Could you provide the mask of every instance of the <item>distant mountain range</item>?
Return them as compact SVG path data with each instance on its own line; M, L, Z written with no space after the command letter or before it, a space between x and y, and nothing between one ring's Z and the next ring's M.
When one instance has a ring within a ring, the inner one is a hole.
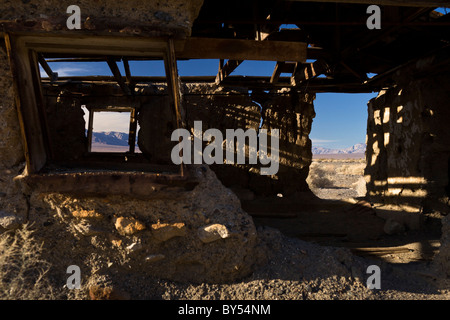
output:
M327 154L364 154L366 150L366 144L364 143L358 143L360 144L355 144L355 145L348 148L342 149L333 149L321 147L312 147L312 153L316 155Z
M112 131L113 132L93 132L92 135L92 143L96 143L109 145L120 146L128 146L128 144L129 134L120 132L116 132Z
M120 132L110 131L112 132L93 132L92 137L92 143L99 144L115 146L128 146L129 134ZM348 148L342 149L333 149L321 147L312 147L312 152L314 155L335 154L364 154L366 150L366 146L364 143L360 143Z

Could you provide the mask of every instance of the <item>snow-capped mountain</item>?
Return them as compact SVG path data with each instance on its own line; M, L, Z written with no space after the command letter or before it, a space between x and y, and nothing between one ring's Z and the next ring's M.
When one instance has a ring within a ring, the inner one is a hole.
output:
M361 154L365 153L366 149L366 145L363 143L358 143L348 148L342 149L333 149L321 147L312 147L312 153L317 155L318 154Z

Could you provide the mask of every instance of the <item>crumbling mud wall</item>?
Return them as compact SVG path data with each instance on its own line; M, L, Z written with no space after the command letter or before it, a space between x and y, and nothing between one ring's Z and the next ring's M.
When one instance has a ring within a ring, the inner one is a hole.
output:
M420 228L424 217L428 215L440 217L446 216L450 211L449 195L450 133L447 126L450 116L449 63L447 54L441 53L418 61L397 71L394 77L397 86L380 92L378 96L370 101L368 107L367 150L366 154L367 166L365 171L368 195L373 202L382 204L387 218L394 218L411 229ZM449 254L449 242L444 230L448 230L448 219L443 219L443 234L440 257L446 261L441 263L448 271Z
M184 85L183 106L185 114L187 127L193 132L195 121L201 121L203 126L203 132L211 128L219 129L225 139L227 129L259 130L266 129L269 135L272 129L279 129L279 168L277 174L266 176L260 174L261 164L249 164L248 157L245 164L238 163L230 164L219 164L211 166L219 178L226 186L238 191L249 190L256 196L271 196L279 193L290 196L298 192L305 192L309 191L306 180L312 158L311 149L311 142L309 138L312 121L315 115L313 105L314 95L305 95L289 89L276 90L272 92L254 91L249 92L246 88L225 88L210 84L202 84L198 83Z
M256 244L256 231L251 217L241 209L239 200L232 192L224 187L207 166L190 166L190 174L199 182L194 189L187 191L181 188L174 188L150 198L118 195L86 196L57 193L42 193L36 190L30 196L30 220L40 227L36 230L36 235L45 239L45 258L53 264L52 272L64 280L66 267L72 264L80 266L83 275L82 282L88 286L98 285L94 280L101 276L120 282L120 276L131 272L152 279L158 278L186 282L221 282L234 281L250 273L257 258L255 254Z
M90 0L78 0L75 5L80 6L81 16L81 29L93 31L114 32L136 35L151 33L155 35L163 35L169 33L175 33L180 36L189 35L193 22L197 16L204 0L191 0L187 1L181 0L148 1L132 0L124 2L113 2L106 0L95 1L94 5ZM1 20L15 21L28 30L38 30L53 31L66 30L66 20L70 14L66 13L68 6L75 4L70 1L47 0L43 1L37 0L20 1L0 0L0 14Z
M87 151L87 139L85 131L86 126L84 116L80 99L74 98L72 94L67 90L63 90L50 88L45 91L44 99L45 113L46 120L48 124L48 137L50 146L52 153L52 158L58 161L71 161L81 159Z
M15 104L15 99L12 75L10 71L9 61L4 46L0 44L0 232L15 228L25 221L27 216L27 209L28 205L26 199L20 191L20 187L15 183L13 179L24 170L25 162L24 151L22 144L20 128L17 111Z

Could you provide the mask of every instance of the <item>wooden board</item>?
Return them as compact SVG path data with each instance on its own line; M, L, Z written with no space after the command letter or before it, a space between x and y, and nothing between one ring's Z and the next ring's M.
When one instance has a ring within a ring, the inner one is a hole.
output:
M187 39L183 51L177 54L177 58L196 59L219 59L242 60L280 61L296 61L305 62L307 55L307 44L302 42L272 41L260 41L252 40L230 39L206 38L191 37Z

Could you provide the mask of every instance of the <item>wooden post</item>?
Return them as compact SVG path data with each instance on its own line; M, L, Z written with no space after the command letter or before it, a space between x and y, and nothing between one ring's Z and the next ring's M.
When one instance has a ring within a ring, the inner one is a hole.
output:
M10 66L14 81L13 82L15 95L15 99L19 122L22 135L22 141L27 167L27 174L39 172L45 165L47 161L47 153L44 138L42 124L42 117L39 113L36 97L35 88L33 84L33 74L37 71L31 66L32 54L30 57L30 50L25 47L25 44L16 38L12 39L11 34L5 33L5 42L10 64Z
M129 138L129 151L132 155L133 154L135 153L135 149L137 130L136 110L136 107L133 107L130 113L130 119Z
M93 110L88 108L89 112L88 133L87 132L88 138L88 152L91 152L92 148L92 143L93 125L94 112Z
M176 115L177 128L181 128L184 127L183 122L181 115L181 107L180 86L178 73L176 60L174 43L172 38L169 38L168 41L166 57L165 62L166 71L166 75L168 78L168 85L169 93L172 97L174 110ZM184 164L181 164L180 168L180 172L181 176L185 176Z

